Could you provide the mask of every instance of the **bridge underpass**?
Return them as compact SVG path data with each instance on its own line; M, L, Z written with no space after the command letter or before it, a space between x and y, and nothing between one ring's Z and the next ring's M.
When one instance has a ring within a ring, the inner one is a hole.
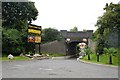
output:
M84 43L88 44L89 43L84 41L80 40L82 41L79 40L77 41L73 41L66 43L67 45L67 55L73 55L73 57L77 57L79 52L78 49L77 45L80 43Z
M93 30L80 31L76 32L72 32L65 30L61 30L61 34L63 37L61 41L55 41L45 44L41 45L41 52L56 53L58 53L68 55L76 55L77 53L77 49L76 51L77 47L77 43L78 44L82 42L85 42L86 43L88 47L94 46L92 40L90 38L92 37L93 31ZM85 40L86 38L87 42L83 41L84 38Z

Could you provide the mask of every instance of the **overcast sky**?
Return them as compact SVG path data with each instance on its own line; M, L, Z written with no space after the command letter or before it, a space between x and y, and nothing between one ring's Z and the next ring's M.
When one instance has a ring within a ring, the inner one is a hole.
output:
M120 1L118 0L30 0L35 2L35 5L39 12L39 15L36 21L35 21L31 24L35 24L41 26L42 26L43 30L45 28L50 28L48 27L54 28L60 30L68 30L68 31L74 27L78 27L79 32L80 31L84 29L92 30L96 30L96 29L95 25L98 18L98 17L102 15L104 11L103 12L103 8L104 8L106 3L111 3L109 2L117 3Z

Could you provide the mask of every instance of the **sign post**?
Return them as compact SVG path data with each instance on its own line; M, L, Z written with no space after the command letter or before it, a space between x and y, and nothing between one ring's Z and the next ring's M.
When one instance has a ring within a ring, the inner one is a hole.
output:
M36 50L37 49L35 49L37 45L39 45L39 49L38 47L39 51L38 49L40 55L41 53L40 49L41 37L41 26L33 25L34 24L29 24L28 27L28 42L30 43L34 43L35 45L34 50L33 48L34 52L34 55Z

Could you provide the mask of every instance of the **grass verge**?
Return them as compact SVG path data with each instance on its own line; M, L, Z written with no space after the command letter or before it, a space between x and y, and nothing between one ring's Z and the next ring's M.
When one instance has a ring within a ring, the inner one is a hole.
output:
M31 59L26 57L20 56L14 56L14 59L12 60L31 60ZM9 60L7 57L0 57L0 60L4 61Z
M55 53L51 53L45 52L41 54L46 54L44 55L49 54L49 57L57 57L64 56L64 54ZM22 56L14 56L14 59L12 60L32 60L30 58ZM9 60L6 56L5 54L3 57L0 57L0 60L6 61L4 60Z
M99 62L97 62L97 58L96 54L90 54L90 58L92 59L88 60L88 56L86 55L87 56L83 57L83 59L80 59L85 61L92 62L101 64L105 64L110 65L109 63L109 56L105 54L100 55L99 58ZM111 65L120 66L120 64L118 64L118 56L112 56L112 64Z

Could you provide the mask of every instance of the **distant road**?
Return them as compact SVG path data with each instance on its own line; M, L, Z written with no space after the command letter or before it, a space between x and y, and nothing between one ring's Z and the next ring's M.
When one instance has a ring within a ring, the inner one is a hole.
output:
M74 59L60 60L61 59L57 60L47 59L45 60L39 60L23 61L16 61L10 62L6 61L2 62L2 77L5 78L118 78L118 68L116 67L111 67L102 65L98 65L92 64L83 63Z

